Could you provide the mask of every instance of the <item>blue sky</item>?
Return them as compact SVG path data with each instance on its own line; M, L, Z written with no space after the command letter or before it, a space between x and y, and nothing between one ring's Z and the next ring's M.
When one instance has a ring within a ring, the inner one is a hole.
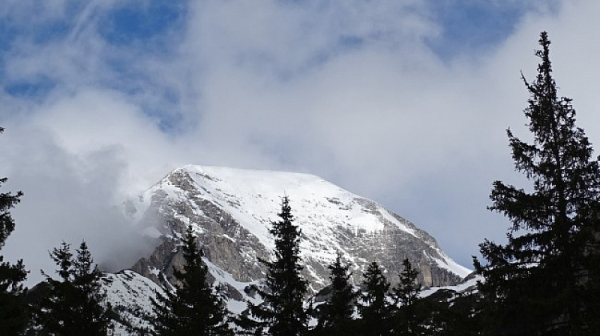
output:
M502 241L508 224L504 218L486 211L491 184L496 179L526 183L513 172L505 131L508 126L527 138L522 112L528 95L520 80L520 70L531 79L535 74L537 40L541 30L549 31L557 81L566 96L574 98L580 122L592 140L599 139L600 119L594 99L598 88L596 60L600 47L595 35L600 25L594 16L600 6L592 1L496 1L455 0L241 1L188 0L168 1L134 0L124 1L10 0L0 4L0 124L7 129L0 139L1 175L10 177L8 188L25 191L26 196L15 212L18 227L4 250L13 259L21 255L32 270L48 266L46 251L66 240L86 239L99 259L109 259L109 252L122 248L123 226L112 206L146 188L174 168L188 163L207 165L306 172L318 175L358 194L372 198L431 233L454 259L468 267L484 237ZM24 252L19 246L33 238L36 247ZM51 234L40 234L40 225L52 228Z
M427 19L435 24L438 31L432 36L425 36L424 39L434 52L443 60L449 60L461 54L484 52L502 42L513 33L515 26L531 7L527 2L487 2L468 0L454 0L450 1L429 1L420 6L427 8ZM146 1L138 0L121 2L92 14L95 33L111 48L134 49L138 53L148 56L166 58L173 57L179 43L183 38L191 4L189 0L166 1ZM10 12L0 20L0 58L4 61L14 45L24 41L40 47L67 40L76 31L77 21L86 15L84 11L91 10L79 1L64 1L61 15L45 17L41 10L33 15L34 21L14 19ZM61 79L41 75L11 81L4 80L3 87L5 92L16 97L45 97ZM107 59L102 60L114 71L124 76L130 76L133 81L137 74L131 70L131 59L106 55ZM359 47L367 38L340 33L336 45L328 46L332 49ZM135 90L133 85L116 86L122 91ZM327 50L323 50L323 59L326 59ZM414 12L421 13L425 9L419 8ZM289 1L288 6L300 5ZM8 65L2 61L2 70ZM318 55L313 62L318 63ZM280 1L283 6L287 1ZM386 39L385 32L380 32Z
M434 51L443 58L453 57L460 53L469 52L480 52L498 45L514 31L515 26L526 13L528 3L506 2L495 4L490 1L466 1L454 1L438 2L431 5L433 9L434 21L439 23L442 27L441 35L431 45Z

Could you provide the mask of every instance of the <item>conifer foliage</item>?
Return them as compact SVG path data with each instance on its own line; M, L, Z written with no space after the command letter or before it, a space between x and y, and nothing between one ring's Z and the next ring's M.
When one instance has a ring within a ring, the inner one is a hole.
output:
M364 292L360 295L361 303L358 307L361 317L361 327L362 335L382 336L391 335L392 312L393 312L392 304L387 299L387 295L391 286L377 262L372 262L364 273L362 286Z
M58 267L59 281L47 275L45 283L48 288L48 295L42 299L37 310L36 320L40 335L50 335L73 336L85 335L94 336L106 336L110 328L110 307L105 306L106 295L101 286L101 274L97 267L94 263L85 241L80 244L76 258L70 251L70 245L63 242L60 247L53 249L50 255Z
M558 97L549 56L549 39L544 31L539 41L542 48L535 53L540 59L536 80L529 84L523 77L530 96L525 112L533 139L532 144L521 141L508 129L508 135L516 170L523 173L533 183L529 191L496 181L490 197L494 204L489 208L505 215L512 223L507 235L509 243L502 245L487 240L479 246L487 264L483 265L475 259L476 270L486 278L479 286L485 302L491 308L486 308L489 318L486 322L489 334L500 335L598 335L597 322L600 318L598 307L598 245L595 236L599 232L600 212L600 173L598 161L592 158L592 148L582 129L575 126L575 111L571 104L571 99Z
M408 259L404 259L403 264L403 270L400 272L398 285L394 289L394 293L397 300L402 306L411 306L415 304L421 291L421 284L417 282L418 272L412 265Z
M421 291L421 284L417 282L418 272L412 265L408 259L404 259L403 264L403 270L399 275L399 283L393 289L395 300L400 306L396 313L394 320L394 329L397 335L421 335L424 330L422 323L423 318L418 315L417 306L419 295Z
M222 336L233 335L228 323L228 314L223 301L213 290L207 280L208 269L202 259L203 255L196 242L191 224L187 229L183 243L183 255L185 263L182 270L174 270L174 275L177 282L175 291L167 291L165 298L158 294L158 299L153 301L153 308L155 315L152 322L156 336Z
M4 257L0 254L0 335L20 335L23 331L28 317L27 312L23 303L23 295L25 291L22 282L26 279L27 273L21 259L14 265L4 261ZM18 192L15 194L8 192L6 193L0 193L0 251L4 245L6 240L15 228L15 223L11 216L10 211L20 200L22 193ZM6 182L7 178L0 178L0 186ZM4 129L0 127L0 134Z
M288 197L284 196L282 200L281 211L278 215L280 220L273 222L270 232L275 238L275 260L271 261L261 260L267 266L266 289L257 288L258 293L264 301L259 306L248 302L251 318L245 318L238 323L250 334L280 336L296 336L303 335L307 332L308 315L303 306L303 300L307 290L307 282L301 275L302 268L299 245L301 232L299 228L293 223L294 219Z
M329 299L319 307L319 321L314 334L317 335L340 336L350 335L354 331L353 316L356 301L358 294L353 289L350 279L351 275L348 264L344 265L341 260L341 254L338 254L334 263L329 265L331 286L331 293Z

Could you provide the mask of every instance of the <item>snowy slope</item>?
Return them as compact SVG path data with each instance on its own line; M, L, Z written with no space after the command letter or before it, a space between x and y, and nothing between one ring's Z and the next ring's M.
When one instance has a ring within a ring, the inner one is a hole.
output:
M131 328L139 328L144 329L150 327L144 316L152 316L152 309L151 298L155 298L157 292L164 295L164 290L151 280L138 274L130 270L125 270L114 274L108 273L102 278L103 287L106 291L108 301L114 310L118 312L122 319L121 321L115 321L113 335L117 336L134 334Z
M187 225L192 224L207 253L208 259L223 270L233 275L235 281L250 282L262 278L262 266L256 261L260 257L269 257L274 244L268 231L272 221L277 220L283 195L288 195L297 226L302 229L301 252L313 290L317 290L326 284L328 275L326 266L332 262L339 251L353 267L356 282L360 281L360 273L369 262L377 261L389 272L392 283L403 258L408 258L421 269L422 281L425 285L452 285L471 272L448 257L438 246L434 238L408 221L372 201L349 192L316 176L306 174L187 165L173 171L157 184L126 204L126 211L146 235L171 240L178 240ZM148 268L147 272L168 271L163 265L147 262L142 266Z

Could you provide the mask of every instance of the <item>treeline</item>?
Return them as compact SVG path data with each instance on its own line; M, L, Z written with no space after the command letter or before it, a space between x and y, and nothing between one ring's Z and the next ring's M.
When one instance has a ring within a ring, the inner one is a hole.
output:
M448 297L420 298L421 286L417 281L418 272L406 258L403 263L403 271L398 274L398 284L392 288L382 269L376 262L372 262L364 273L362 283L356 288L350 281L349 264L343 262L340 254L330 266L330 284L320 293L325 299L321 301L307 300L308 283L302 275L303 267L299 249L301 232L295 224L289 199L284 196L278 221L273 222L270 231L275 241L274 260L260 260L266 267L266 278L262 284L253 286L248 290L257 294L261 299L259 304L248 303L247 309L238 316L231 316L226 309L224 299L206 282L207 270L191 226L187 230L183 240L184 270L175 270L175 289L153 301L154 314L150 320L155 335L262 335L284 336L292 335L319 336L331 335L469 335L463 331L470 324L473 304L451 292Z
M267 269L265 282L251 288L263 301L259 304L248 303L247 310L238 316L228 314L223 296L206 282L208 271L190 226L183 240L184 268L175 272L174 287L153 301L153 314L147 318L152 328L135 330L137 334L172 335L226 335L319 336L352 335L362 336L413 335L600 335L600 160L592 156L592 147L583 130L575 125L575 112L570 99L558 96L550 60L548 35L543 31L539 40L541 48L535 53L540 59L535 80L531 82L522 77L530 96L525 112L532 138L531 142L522 141L507 130L516 170L523 173L532 184L521 188L497 181L493 184L490 209L506 216L511 221L505 245L486 240L479 247L484 260L473 259L476 272L481 278L475 291L462 293L441 290L422 298L416 269L406 259L397 285L393 289L376 261L369 265L358 288L351 284L349 267L340 256L330 266L330 284L322 293L323 301L307 300L308 284L301 274L303 269L299 247L301 232L295 224L289 200L284 196L278 221L273 222L270 231L275 240L274 259L260 261ZM22 261L11 264L0 258L0 335L106 335L111 329L111 320L118 319L101 289L99 273L84 242L73 256L67 243L53 250L51 256L58 266L59 280L47 275L39 298L27 303L24 298L27 291L22 284L27 274ZM0 250L15 226L9 212L19 201L22 193L2 193L0 197Z
M278 215L280 220L274 223L271 232L275 239L275 259L271 261L261 261L267 268L267 276L263 286L254 286L253 290L262 298L261 304L248 303L248 309L234 319L236 335L267 335L280 336L295 335L318 336L345 336L350 335L367 336L420 335L470 335L469 329L475 326L473 296L469 295L463 297L453 292L444 292L432 297L420 298L422 286L417 282L418 272L406 258L403 262L403 269L398 275L398 284L392 288L382 268L375 262L370 263L362 276L363 280L357 287L350 282L351 274L348 263L344 263L340 254L330 266L330 284L316 296L324 297L323 301L305 300L308 293L307 281L301 275L302 268L299 248L300 230L294 224L288 198L284 196L281 211Z
M300 230L294 224L288 198L284 196L279 218L270 231L275 239L274 261L261 261L267 268L266 280L262 286L254 286L254 290L263 301L259 304L248 303L248 309L235 319L235 333L239 335L271 335L275 336L294 335L334 336L341 335L434 335L433 323L441 322L447 315L444 309L450 309L449 305L435 307L419 297L422 288L417 282L418 273L407 259L403 262L404 269L398 276L400 281L393 289L378 262L372 262L363 274L363 281L357 289L350 281L349 264L343 262L340 254L330 266L330 284L322 292L325 300L317 303L313 300L305 301L308 291L308 284L301 274L302 269L299 246Z

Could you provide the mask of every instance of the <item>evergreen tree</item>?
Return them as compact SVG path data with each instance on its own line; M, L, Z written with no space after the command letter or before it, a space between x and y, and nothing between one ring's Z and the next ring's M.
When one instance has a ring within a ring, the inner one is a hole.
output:
M184 261L183 270L174 270L176 292L167 291L165 298L159 294L156 300L152 300L155 316L152 321L156 336L222 336L233 335L228 325L228 314L223 301L213 290L207 280L208 269L202 258L202 251L198 248L191 224L189 225L183 240L183 253Z
M304 335L308 329L308 315L303 306L303 301L307 291L307 282L301 275L302 270L299 244L301 232L294 224L288 197L286 195L282 201L281 211L278 215L281 220L273 222L270 232L275 238L275 260L271 261L260 260L267 268L267 273L265 285L266 289L256 288L258 293L264 301L259 305L248 303L249 310L251 317L242 316L237 322L240 327L244 329L247 334L281 336L295 336Z
M353 314L358 293L355 292L349 280L351 276L348 264L343 265L341 261L341 255L338 254L334 263L328 266L330 271L331 291L329 299L319 307L319 319L315 334L333 336L343 336L351 334L355 329Z
M27 273L21 259L14 265L4 261L4 257L0 254L0 335L20 335L24 330L28 317L27 309L23 301L25 290L22 283L26 279ZM9 193L0 193L0 251L8 237L13 231L16 224L11 216L10 211L20 200L22 193L18 192L15 194ZM0 186L6 182L7 178L0 178ZM0 134L4 129L0 127Z
M73 283L79 296L81 318L78 323L82 331L83 329L86 335L105 335L111 326L110 320L111 306L105 307L107 295L102 289L101 278L101 273L96 264L94 264L93 259L85 241L83 241L77 251L77 256L73 261Z
M417 281L419 273L412 265L408 259L404 259L403 264L403 269L399 275L399 283L394 289L395 296L398 302L403 306L411 306L415 304L421 291L422 286Z
M372 262L363 275L363 281L362 286L364 291L360 296L361 303L357 306L361 316L360 322L362 335L375 336L380 336L391 335L392 312L393 310L392 305L387 299L387 295L390 288L390 284L379 266L377 262Z
M40 335L77 336L81 335L92 336L106 336L110 327L110 307L103 306L106 296L101 287L101 274L94 262L84 240L77 251L77 258L70 251L70 245L63 242L60 248L55 248L50 254L53 261L57 264L60 280L56 280L45 274L48 291L48 295L42 299L37 310L36 320Z
M448 289L438 289L437 291L425 297L419 298L415 306L419 324L419 328L417 328L417 335L453 336L469 336L482 335L480 321L480 297L479 293L465 292L458 292Z
M504 214L513 223L507 235L509 243L502 245L486 240L480 246L486 265L474 259L476 270L486 279L479 286L486 305L488 333L497 335L600 335L597 324L600 319L598 288L598 241L595 237L599 231L600 213L600 173L598 161L592 158L592 148L582 129L575 126L575 112L569 98L559 98L551 67L548 35L543 32L539 41L542 48L535 53L541 59L536 80L530 84L523 78L530 95L528 107L524 110L534 143L526 143L507 131L516 169L532 181L531 192L495 181L491 196L493 203L490 209Z
M400 335L422 335L424 331L422 323L425 318L419 315L417 309L417 305L421 288L421 284L417 282L418 272L412 265L408 259L404 259L403 264L403 269L399 276L399 283L393 290L396 304L401 304L395 315L394 320L394 326L395 334Z
M479 293L455 293L454 298L450 300L450 304L437 312L437 316L434 316L433 323L443 320L441 325L443 326L441 335L454 336L460 336L481 335L482 326L481 315L481 301Z

